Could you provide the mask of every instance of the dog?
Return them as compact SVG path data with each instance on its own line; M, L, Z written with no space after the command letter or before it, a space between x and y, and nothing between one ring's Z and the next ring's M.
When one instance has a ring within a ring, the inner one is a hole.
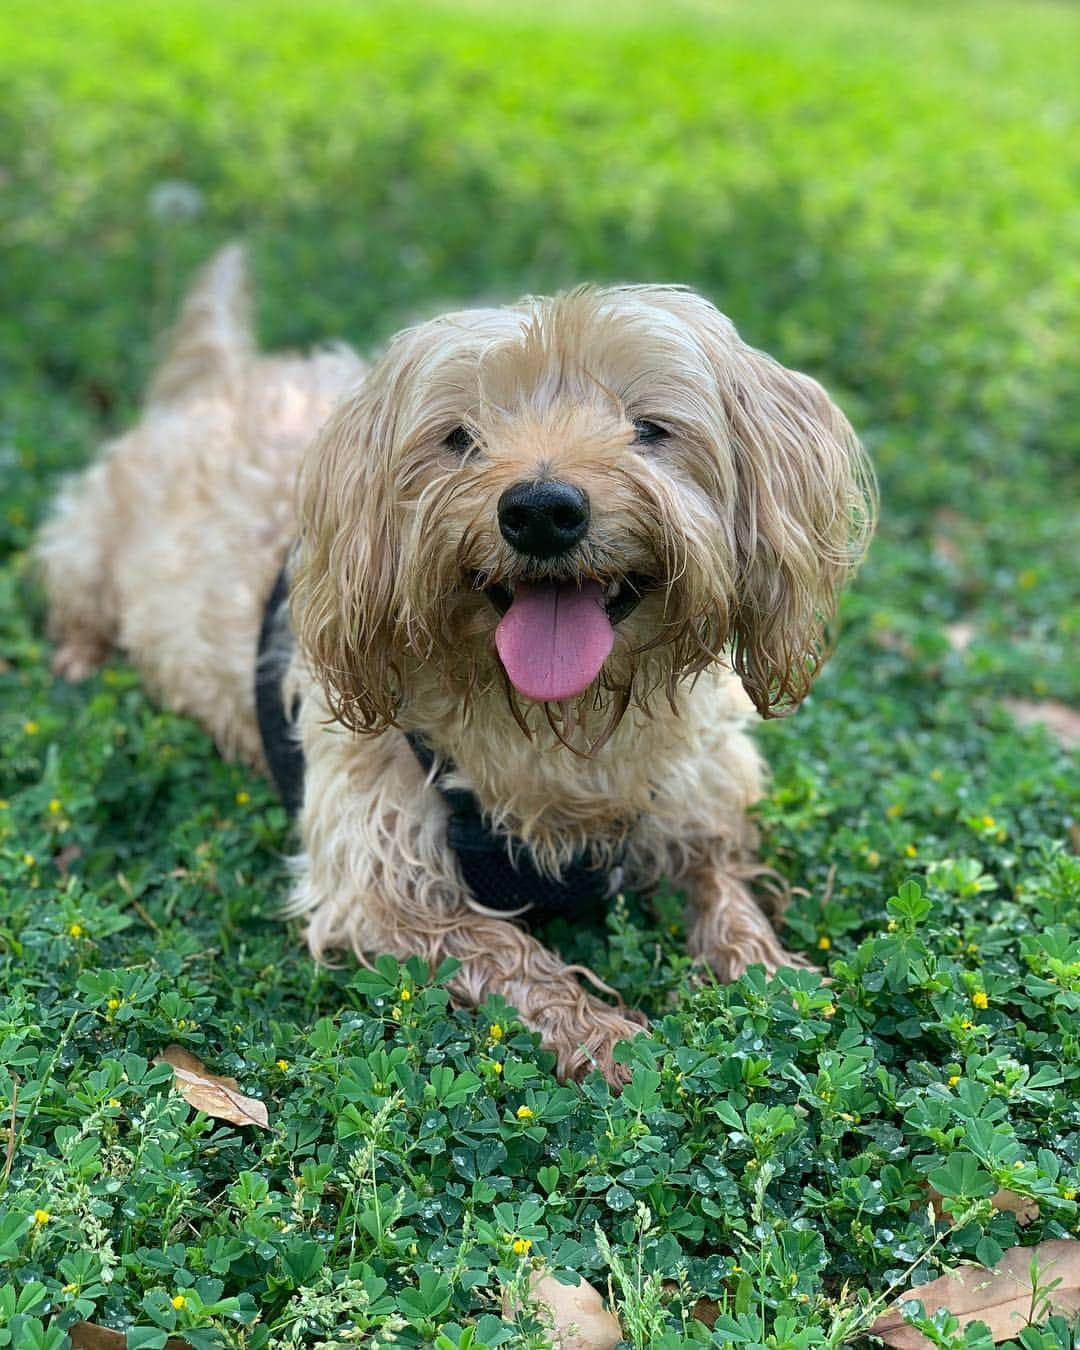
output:
M768 969L808 963L784 949L749 885L761 872L749 809L763 792L764 768L749 723L795 709L820 668L839 591L863 555L877 511L873 471L848 421L816 382L743 343L730 321L691 289L661 285L586 287L509 306L453 312L401 332L370 365L343 345L307 356L259 354L252 339L244 251L233 244L211 261L191 289L138 423L62 491L38 542L58 674L78 681L119 648L162 702L199 720L225 754L263 770L275 756L260 730L255 667L274 667L269 715L285 726L285 756L302 757L303 783L289 912L304 917L310 950L456 961L449 992L463 1006L502 994L554 1054L563 1079L598 1067L613 1084L624 1080L613 1049L643 1028L642 1015L599 998L525 926L555 893L577 914L574 890L649 892L665 877L687 893L689 953L727 982L755 962ZM496 861L494 889L476 879Z

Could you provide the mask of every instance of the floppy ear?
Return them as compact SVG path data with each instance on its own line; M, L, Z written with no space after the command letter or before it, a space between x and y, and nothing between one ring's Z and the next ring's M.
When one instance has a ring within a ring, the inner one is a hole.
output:
M387 357L367 376L364 385L335 412L307 453L299 479L300 539L293 567L290 600L292 620L300 649L322 685L333 715L352 731L380 731L394 722L402 694L401 648L398 630L401 527L397 514L392 467L397 387L403 375Z
M827 653L826 626L835 610L841 586L863 556L876 518L877 494L872 468L847 420L815 380L787 369L765 354L744 345L731 330L723 335L724 352L717 368L736 473L735 532L738 568L732 617L732 660L750 697L764 718L791 712L805 696Z

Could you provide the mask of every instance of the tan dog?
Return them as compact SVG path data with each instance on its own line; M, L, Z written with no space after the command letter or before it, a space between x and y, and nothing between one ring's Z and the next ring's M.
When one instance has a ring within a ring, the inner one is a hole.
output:
M590 866L620 869L626 887L646 892L665 876L688 892L691 952L727 981L751 963L793 964L750 892L756 834L745 813L762 791L763 766L747 730L752 702L764 717L796 706L821 662L823 625L867 540L875 510L872 477L852 429L818 384L742 343L730 322L696 294L674 287L584 288L558 297L448 315L403 332L371 367L344 348L303 358L257 355L250 335L242 253L234 246L217 257L194 286L140 422L65 490L40 542L58 673L80 679L115 645L128 655L165 703L200 719L224 753L263 766L252 678L260 620L277 572L294 543L290 613L298 644L285 689L297 701L306 775L291 911L305 916L310 947L460 961L450 992L466 1005L502 993L557 1054L560 1074L577 1075L595 1062L615 1081L614 1043L639 1031L641 1016L596 999L558 957L515 923L492 915L469 889L447 840L447 785L472 789L484 817L542 874L557 875L588 851ZM428 773L404 733L430 746L438 768Z

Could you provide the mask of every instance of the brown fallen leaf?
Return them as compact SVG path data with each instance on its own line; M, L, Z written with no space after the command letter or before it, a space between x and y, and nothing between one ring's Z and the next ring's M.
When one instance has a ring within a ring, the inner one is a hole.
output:
M701 1322L711 1330L720 1314L720 1305L705 1295L697 1299L690 1312L691 1318ZM663 1280L662 1289L665 1294L672 1296L678 1292L680 1287L676 1280Z
M75 1324L68 1329L72 1350L127 1350L127 1337L125 1333L84 1321ZM182 1338L168 1337L164 1350L191 1350L190 1343Z
M53 863L61 876L67 876L72 863L82 856L82 850L76 844L68 844L53 855Z
M267 1108L264 1103L239 1092L237 1080L231 1077L214 1075L195 1057L178 1045L172 1044L154 1059L154 1063L166 1062L172 1067L177 1088L188 1103L208 1115L240 1125L254 1125L264 1129L269 1127Z
M1001 1188L991 1198L991 1202L996 1210L1014 1213L1018 1225L1025 1226L1039 1217L1040 1211L1037 1201L1029 1197L1021 1195L1013 1191ZM927 1199L933 1204L937 1217L951 1224L955 1216L943 1209L943 1197L934 1187L926 1185Z
M900 1296L890 1311L875 1321L868 1331L896 1350L932 1350L931 1341L904 1322L899 1304L918 1298L929 1316L943 1306L958 1319L962 1328L977 1320L989 1327L995 1344L1015 1337L1028 1324L1033 1311L1032 1262L1037 1260L1040 1287L1056 1283L1034 1310L1040 1322L1057 1313L1068 1318L1080 1310L1080 1240L1053 1240L1031 1247L1015 1247L1006 1251L992 1269L968 1264L927 1284L910 1289Z
M622 1338L620 1323L614 1315L605 1309L600 1293L588 1282L581 1280L574 1286L563 1285L541 1268L532 1273L529 1283L531 1298L550 1312L553 1350L614 1350ZM503 1316L509 1321L519 1309L507 1292L503 1299Z
M1040 1214L1038 1202L1032 1198L1006 1189L999 1189L991 1198L991 1202L998 1211L1014 1213L1018 1225L1024 1227L1038 1218Z
M978 631L975 625L969 622L959 621L945 626L944 631L947 641L953 650L962 653L969 647L977 635Z
M1055 700L1034 701L1030 700L1006 699L1002 703L1014 719L1023 726L1042 724L1063 748L1070 750L1080 748L1080 713L1063 703Z

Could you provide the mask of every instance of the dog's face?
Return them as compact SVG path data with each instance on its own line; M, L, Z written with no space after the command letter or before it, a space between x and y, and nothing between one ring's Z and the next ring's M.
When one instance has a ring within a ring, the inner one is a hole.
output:
M632 696L642 701L727 655L763 716L791 708L803 697L819 664L824 624L873 524L873 477L852 430L820 386L743 344L728 320L695 294L670 287L583 290L510 308L455 313L403 333L327 425L310 453L301 478L301 544L294 577L293 611L299 639L341 721L357 729L375 730L394 720L414 670L424 664L464 695L504 680L521 722L536 703L563 725L600 709L611 727Z

